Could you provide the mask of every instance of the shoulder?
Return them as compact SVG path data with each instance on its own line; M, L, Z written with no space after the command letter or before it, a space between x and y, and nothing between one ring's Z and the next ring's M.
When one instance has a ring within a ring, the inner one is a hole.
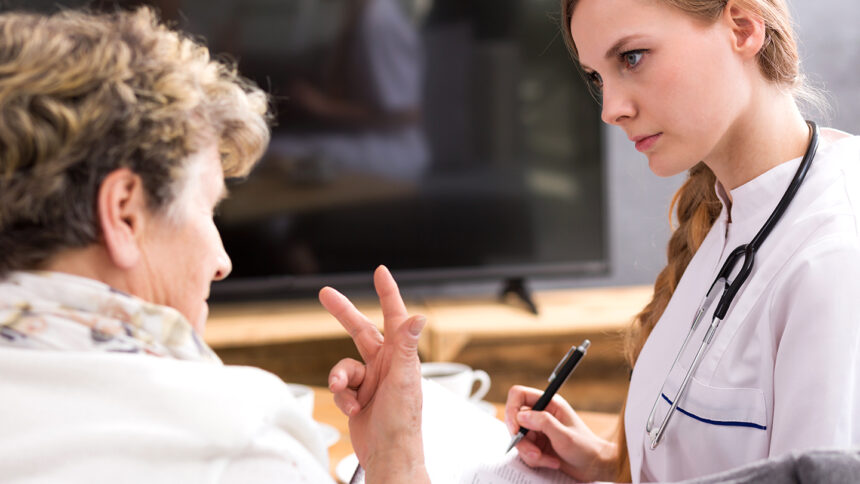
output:
M837 318L848 324L854 324L851 319L857 317L860 321L860 314L841 304L840 299L851 300L860 290L860 137L833 130L822 130L823 142L806 179L789 207L784 220L778 224L767 251L785 254L784 258L774 262L771 306L781 315L777 319L783 321L799 309L819 305L821 312L840 311L844 317Z
M404 49L407 45L411 48L417 48L418 36L415 27L402 8L393 0L370 0L363 9L360 28L364 36L368 38L368 43L377 48L392 51L399 49Z
M375 23L380 23L383 25L387 25L391 22L395 21L399 22L405 20L405 15L401 7L391 0L369 0L365 6L363 12L365 20Z
M860 169L860 138L857 138L856 158L846 163L831 150L822 162L833 162L812 173L805 193L799 193L786 217L788 221L781 230L775 231L776 239L769 250L786 253L787 257L779 263L782 267L774 272L780 282L806 280L807 284L824 283L825 287L837 281L855 281L860 285L860 198L860 177L851 174L842 169L843 165L855 165ZM860 170L850 166L850 170L856 170L860 176Z
M821 138L819 144L818 152L812 165L821 164L828 166L834 165L843 171L855 171L860 161L860 136L829 128L823 128L821 132Z
M820 130L820 134L822 138L827 142L833 142L841 140L847 138L856 137L850 133L835 128L827 127L822 127Z
M15 383L22 389L52 389L58 395L64 392L82 397L92 393L93 403L103 400L105 406L115 404L127 413L153 414L157 412L163 416L186 414L193 418L184 425L199 425L205 429L204 420L216 421L225 414L231 414L231 421L248 420L280 408L293 406L292 396L286 387L276 376L254 368L224 366L219 364L184 361L139 354L102 353L90 352L4 349L0 352L0 373L16 377L6 383ZM158 402L157 409L151 404Z
M789 230L793 237L802 234L805 242L801 247L816 244L834 236L845 237L855 244L860 236L860 137L829 129L822 132L823 142L813 161L809 172L799 191L789 207L787 214Z
M6 425L4 435L37 437L47 432L57 435L76 433L78 440L103 449L110 438L99 433L101 428L124 428L122 439L135 445L114 446L103 459L150 455L159 448L171 448L192 463L230 462L252 455L274 455L278 449L292 453L283 460L298 459L310 466L323 468L327 459L324 447L310 419L303 414L289 390L276 376L258 369L174 360L142 355L47 351L0 348L0 394L16 394L16 401L0 403L0 410L21 416L20 422Z

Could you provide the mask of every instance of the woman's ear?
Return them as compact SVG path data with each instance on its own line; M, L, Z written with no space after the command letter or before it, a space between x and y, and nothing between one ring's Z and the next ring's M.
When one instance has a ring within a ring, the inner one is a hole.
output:
M99 189L97 203L97 212L104 245L114 265L122 269L129 269L137 264L141 256L141 241L148 214L146 196L141 178L128 168L120 168L110 173L103 181Z
M737 0L729 0L723 11L723 20L728 26L732 34L732 45L733 49L747 59L754 59L758 54L764 45L766 32L766 27L763 17L756 12L744 6L738 5Z

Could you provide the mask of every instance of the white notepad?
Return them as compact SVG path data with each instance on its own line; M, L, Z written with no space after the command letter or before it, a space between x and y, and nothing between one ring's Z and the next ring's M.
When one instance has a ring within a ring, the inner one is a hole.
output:
M426 467L433 484L565 484L578 482L557 470L529 468L518 458L516 448L506 455L505 451L511 438L503 422L489 415L473 404L459 397L432 381L424 380L422 388L424 400L422 426Z

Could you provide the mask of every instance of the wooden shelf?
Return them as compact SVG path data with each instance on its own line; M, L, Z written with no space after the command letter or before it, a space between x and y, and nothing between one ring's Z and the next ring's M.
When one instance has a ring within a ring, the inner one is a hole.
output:
M507 340L598 333L617 332L628 325L632 318L651 299L651 286L631 286L537 292L533 295L541 314L536 316L517 306L502 303L495 299L444 299L419 302L407 302L410 312L424 314L429 319L418 348L425 361L452 361L469 342L484 340ZM205 335L206 341L215 349L246 347L347 338L346 332L315 300L283 302L249 303L213 306ZM381 312L375 301L357 301L357 307L382 328Z
M428 304L428 323L429 329L425 343L426 354L433 360L446 361L453 359L467 343L476 340L501 339L519 339L619 331L629 325L632 318L650 300L652 288L648 286L617 287L538 292L533 295L540 314L535 316L521 308L489 299L482 301L435 301Z

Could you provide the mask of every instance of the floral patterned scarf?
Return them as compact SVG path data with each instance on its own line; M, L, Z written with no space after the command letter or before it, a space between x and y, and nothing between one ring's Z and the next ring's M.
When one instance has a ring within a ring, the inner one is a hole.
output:
M219 358L202 340L185 318L175 309L150 303L112 288L98 281L56 272L13 272L0 282L0 346L67 351L96 351L136 353L187 360L221 363Z

